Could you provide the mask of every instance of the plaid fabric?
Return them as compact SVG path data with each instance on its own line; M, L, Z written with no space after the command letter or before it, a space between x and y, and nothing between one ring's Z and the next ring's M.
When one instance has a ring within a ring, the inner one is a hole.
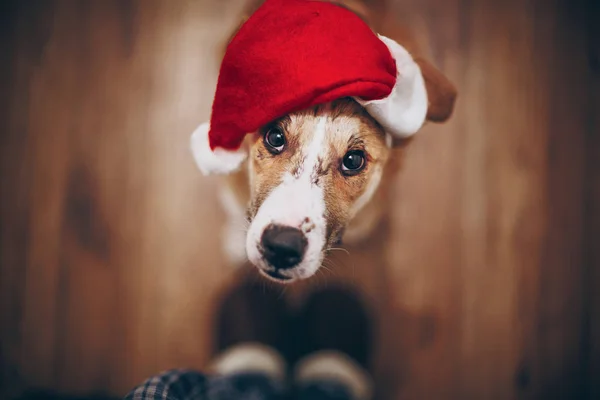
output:
M202 400L206 399L215 400L284 400L287 396L286 388L283 382L274 381L267 376L255 373L244 373L222 376L207 376L191 370L170 370L149 379L139 386L126 396L124 400Z
M197 400L205 398L207 378L206 376L195 371L187 370L169 370L150 378L130 392L125 398L125 400Z
M149 379L135 389L126 396L124 400L284 400L290 398L302 400L348 400L352 398L348 388L338 382L326 381L314 382L294 388L295 396L291 396L284 383L273 380L263 374L249 373L221 376L206 376L198 372L189 370L170 370Z

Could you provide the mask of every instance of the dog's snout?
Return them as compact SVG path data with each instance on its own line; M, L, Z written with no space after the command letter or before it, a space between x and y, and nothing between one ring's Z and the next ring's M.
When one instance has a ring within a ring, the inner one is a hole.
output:
M299 264L302 260L308 244L305 236L301 230L293 227L270 224L264 231L261 238L262 251L265 258L273 267L280 269L289 269Z

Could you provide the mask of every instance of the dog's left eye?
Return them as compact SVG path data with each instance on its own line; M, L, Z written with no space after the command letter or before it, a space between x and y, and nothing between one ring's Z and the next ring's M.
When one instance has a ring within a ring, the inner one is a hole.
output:
M354 175L358 174L362 170L363 170L366 164L366 158L364 152L360 150L352 150L345 154L342 160L342 172L346 175Z
M284 150L286 142L284 133L280 128L276 127L271 127L267 132L264 137L264 141L267 148L271 153L275 154L279 154Z

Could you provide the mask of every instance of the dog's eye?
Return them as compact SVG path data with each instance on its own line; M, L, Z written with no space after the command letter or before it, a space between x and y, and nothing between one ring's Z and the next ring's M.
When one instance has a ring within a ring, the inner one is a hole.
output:
M284 150L286 142L284 133L280 128L276 127L271 127L266 133L264 137L264 141L267 148L271 153L275 154L279 154Z
M365 155L363 151L359 150L351 150L345 154L342 160L342 172L346 175L355 175L359 173L365 167L366 163Z

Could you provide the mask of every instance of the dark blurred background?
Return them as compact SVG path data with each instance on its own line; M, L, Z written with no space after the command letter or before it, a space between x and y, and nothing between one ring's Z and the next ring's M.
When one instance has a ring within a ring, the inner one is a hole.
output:
M0 3L0 219L0 397L31 385L72 394L108 393L119 396L151 374L170 367L202 367L209 358L214 298L234 273L224 265L217 233L223 218L215 194L216 179L202 178L188 151L189 133L209 116L221 51L246 7L245 0L5 0ZM455 115L446 126L427 126L408 149L403 173L394 184L393 211L380 236L332 266L333 273L314 278L310 286L346 279L359 285L380 315L375 375L390 397L404 399L600 399L600 14L595 0L388 0L385 23L410 28L432 62L456 83L460 93ZM382 7L382 1L372 0L373 7Z

